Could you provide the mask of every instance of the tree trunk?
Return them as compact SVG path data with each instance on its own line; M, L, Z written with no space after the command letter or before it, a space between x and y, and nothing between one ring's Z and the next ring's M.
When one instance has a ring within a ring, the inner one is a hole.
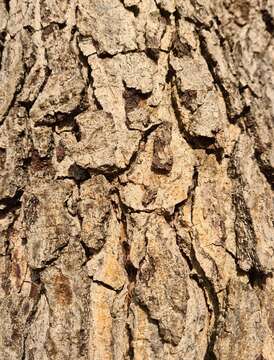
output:
M274 360L274 250L272 194L273 182L273 142L274 84L274 4L271 0L0 0L0 43L1 65L0 80L0 310L0 360L165 360L239 359Z

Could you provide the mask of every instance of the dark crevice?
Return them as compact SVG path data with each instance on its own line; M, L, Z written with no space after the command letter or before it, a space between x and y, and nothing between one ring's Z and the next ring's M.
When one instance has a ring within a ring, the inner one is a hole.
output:
M229 93L224 86L221 79L217 72L216 68L218 64L217 62L210 53L208 49L206 40L204 36L202 35L201 31L198 31L199 38L200 42L200 47L201 53L207 64L209 70L215 83L219 89L222 94L226 106L226 110L228 118L231 123L235 123L236 121L239 117L237 115L233 117L233 109L230 98Z
M150 127L150 128L143 132L141 140L141 143L146 143L148 138L162 123L157 123L159 124L155 124ZM138 149L136 156L137 156L139 151Z
M75 33L76 33L78 29L76 25L73 25L71 29L71 33L72 37L71 37L72 39Z
M84 89L81 95L81 100L80 104L73 109L73 110L68 113L59 111L55 112L53 115L47 114L39 121L35 124L36 128L38 126L49 126L54 127L56 124L61 127L67 125L67 124L71 124L75 127L75 117L76 117L88 109L88 105L85 100L85 89ZM76 136L80 136L79 134ZM77 125L76 128L77 130Z
M257 149L255 149L254 155L259 167L261 172L264 176L267 181L271 187L272 190L274 190L274 170L272 166L266 162L262 160L262 152Z
M175 92L175 88L178 90L176 84L173 84L176 74L176 73L170 64L166 77L166 82L169 83L171 82L173 86L176 86L172 89L171 96L171 100L175 116L178 122L179 128L184 138L190 146L194 149L207 149L211 153L215 153L218 160L223 155L223 149L217 147L216 140L214 137L211 137L199 135L193 135L188 132L182 122L180 110L177 101ZM192 94L186 92L181 94L184 100L184 103L187 103ZM193 96L196 94L194 92Z
M258 271L261 271L261 267L256 251L257 238L256 236L252 219L249 209L247 206L243 196L243 191L241 185L237 183L238 187L238 190L232 197L233 204L235 209L235 216L234 229L236 237L237 252L236 253L238 259L244 259L250 263L254 268L256 267Z
M3 147L0 147L0 169L2 169L6 166L5 165L7 154L7 149Z
M74 119L73 123L72 132L74 135L78 143L79 142L80 142L82 138L81 130L79 125L75 119Z
M250 89L248 85L241 85L243 86L239 86L239 93L242 94L246 91L244 90Z
M138 54L145 53L146 55L147 49L141 50L136 49L130 50L121 51L113 54L111 54L105 51L101 52L97 49L97 57L103 59L110 59L115 57L116 56L121 55L134 54ZM158 53L159 52L168 53L168 51L163 49L157 48ZM152 49L154 49L153 47Z
M171 20L170 19L171 13L162 7L160 3L159 5L156 0L154 0L154 2L157 8L158 9L161 16L162 17L166 20L167 24L171 24Z
M222 24L222 23L218 16L216 14L214 17L215 23L219 26L223 25Z
M134 295L134 290L135 288L138 271L134 266L131 261L130 256L130 244L128 243L127 234L128 234L127 227L127 222L126 215L128 211L128 210L121 201L120 196L118 196L119 201L119 205L121 212L121 225L123 226L125 238L122 243L123 264L126 271L128 277L127 292L127 315L129 315L129 311L131 302ZM130 339L129 337L129 344L132 345Z
M103 107L96 96L95 91L96 89L94 85L94 79L92 75L92 71L90 67L89 66L88 75L89 83L92 88L92 97L94 101L95 107L96 105L97 110L103 110Z
M179 209L183 207L188 201L190 198L191 202L191 216L192 216L195 191L198 185L199 172L198 171L198 166L194 166L193 171L192 178L192 182L188 189L187 194L187 198L181 202L175 205L175 208L174 213L177 213ZM191 220L192 222L192 217ZM170 218L169 221L171 220Z
M192 18L187 16L183 18L185 19L184 20L194 25L195 25L195 27L199 30L206 29L204 30L209 30L211 28L212 24L210 24L208 25L201 22L196 18Z
M242 85L244 84L240 84L238 87L239 92L241 95L244 94L245 91L248 90L251 96L257 99L260 97L254 92L254 91L248 84Z
M185 240L180 237L180 236L176 234L176 242L178 247L180 251L180 253L186 262L190 271L194 270L193 269L193 265L189 256L188 257L184 250L182 244L184 241Z
M176 71L175 71L169 61L168 63L168 70L166 74L166 82L167 84L172 83L173 80L176 74Z
M41 276L40 278L41 272L43 270L30 268L30 272L31 282L34 284L36 284L36 286L40 286L41 284Z
M192 56L192 48L187 42L183 42L178 38L180 37L176 36L172 44L172 51L174 56L180 58L187 56Z
M9 110L16 105L17 96L21 93L24 88L24 86L29 75L35 63L36 59L36 58L32 51L32 60L31 64L27 64L25 61L23 64L23 69L24 69L20 78L17 84L15 93L14 94L13 98L8 110L7 111L4 116L4 117L8 115L9 114ZM29 116L29 112L31 107L34 102L26 101L18 101L18 104L26 108L27 113ZM26 49L23 49L22 55L24 59ZM28 31L32 34L31 27L28 27L27 30ZM40 89L39 88L38 94L40 93Z
M67 25L67 22L65 21L63 22L51 21L50 24L46 25L46 26L41 28L40 30L44 31L42 35L44 39L44 37L50 34L55 30L53 29L58 29L60 31L64 29Z
M45 75L44 80L40 87L38 92L39 94L42 93L45 87L52 72L52 71L46 64L45 69ZM35 101L34 99L33 104Z
M266 27L266 31L270 33L273 37L274 35L274 20L270 13L265 9L264 8L261 12L262 16L262 20L264 21Z
M137 270L129 260L128 260L125 265L126 273L127 271L128 278L131 284L133 283L133 285L136 281L137 274Z
M32 107L37 99L39 95L40 94L42 93L45 87L52 72L52 70L47 66L45 66L45 75L44 80L40 87L38 91L38 94L34 100L30 101L19 101L18 104L25 108L27 112L28 116L30 116L30 111Z
M181 82L178 78L176 82L176 87L178 95L180 100L180 104L184 107L192 114L194 114L198 110L200 106L193 106L195 103L197 99L197 90L187 89L182 90L181 87Z
M252 114L250 110L246 115L244 119L244 124L245 128L241 130L246 129L250 137L254 139L255 148L254 153L254 158L257 162L258 165L261 172L264 176L266 180L269 184L271 187L273 191L274 188L274 170L270 163L270 162L271 161L266 158L264 160L264 152L268 153L267 152L267 148L262 144L259 134L258 136L258 131L257 127L256 120Z
M225 48L226 39L225 37L221 32L219 29L219 26L220 28L222 24L221 21L218 16L214 16L214 20L216 25L217 25L214 29L215 33L217 36L219 40L220 48L221 46L224 50Z
M87 180L91 178L89 171L86 169L75 163L70 166L68 171L69 177L73 178L76 181L74 182L80 183Z
M4 4L7 12L9 13L10 11L10 1L12 0L4 0Z
M130 11L134 14L135 18L136 17L139 15L140 11L138 7L139 6L133 5L125 8Z
M57 247L52 253L53 254L59 253L57 254L59 255L62 250L66 248L69 244L69 242L67 242Z
M253 266L247 271L246 271L241 268L240 268L238 264L236 264L237 275L240 277L247 277L248 279L248 283L253 289L255 288L259 288L260 290L264 290L265 285L268 278L273 278L273 274L271 271L267 271L261 270L254 266Z
M52 72L52 71L46 64L45 69L45 77L43 83L42 83L40 88L39 89L39 94L42 93L45 87Z
M247 273L248 279L249 277L249 282L252 288L257 287L258 287L261 289L263 289L266 282L267 278L272 278L273 276L273 274L269 272L265 272L261 270L259 270L255 267L253 266Z
M31 171L35 172L42 171L46 174L52 175L55 174L51 161L51 154L47 154L46 156L42 157L40 156L38 151L35 149L33 147L30 154L27 158L23 159L22 166L23 169L27 171L29 167Z
M4 208L0 210L0 215L1 217L7 214L12 211L14 211L19 208L21 207L21 198L23 194L24 191L21 189L17 189L14 196L13 197L9 197L3 198L0 200L0 205L3 206L4 206Z
M130 246L127 241L123 241L122 246L123 251L124 263L125 268L128 275L129 282L131 283L135 283L136 282L137 270L133 265L130 260ZM123 223L126 228L126 221L124 218Z
M206 286L207 292L209 296L213 305L214 319L214 323L212 331L210 335L210 336L207 348L204 358L204 360L217 360L216 354L215 356L214 352L214 348L218 333L219 322L220 312L218 298L213 286L210 282L206 284L204 282L204 278L202 281L202 287Z
M203 149L205 150L207 154L214 154L216 158L216 160L220 163L222 160L224 152L224 149L217 144L215 137L211 137L199 135L193 135L188 132L181 120L181 115L179 107L177 103L176 97L174 91L175 90L172 90L171 99L175 116L178 122L180 132L181 132L184 138L190 146L194 149Z
M179 20L183 19L182 18L182 17L178 9L176 9L173 15L174 15L176 25L178 26L179 24Z
M110 59L114 57L119 54L124 54L123 52L119 52L114 54L111 54L105 51L98 52L98 49L97 51L97 57L101 59L108 59L108 58ZM128 51L131 52L136 52L134 51ZM95 45L96 49L98 48Z
M26 358L26 344L27 336L23 338L23 350L21 360L25 360Z
M142 133L142 136L139 142L139 145L137 150L133 152L133 153L126 167L121 169L114 166L113 168L109 168L105 170L92 169L90 168L88 169L91 174L102 174L111 182L116 178L129 170L133 165L136 161L140 152L140 150L143 144L146 144L148 137L162 124L160 123L158 124L152 125L151 127ZM150 212L152 211L148 211L146 212Z
M34 35L33 34L36 30L30 25L26 25L22 27L24 28L23 29L27 31L27 33L28 31L30 35Z
M184 240L177 234L176 238L177 240L177 244L181 253L181 254L186 261L188 265L189 269L192 273L190 277L194 280L204 293L206 304L207 302L207 298L209 299L212 306L212 310L208 305L208 311L212 312L213 309L214 319L214 324L210 336L204 360L215 360L217 359L214 353L214 347L216 340L218 332L220 313L220 306L217 294L215 290L214 285L207 276L205 272L199 262L196 256L195 250L192 244L187 245L189 252L188 256L183 249L182 243ZM193 210L195 199L195 192L198 185L198 179L199 175L198 168L194 167L192 183L188 190L187 199L186 201L190 199L191 201L191 221L193 224ZM193 241L193 232L188 232ZM180 203L175 209L176 213L180 207ZM193 273L195 269L196 273Z
M129 113L135 110L141 102L146 100L151 96L151 92L145 93L145 94L141 92L141 91L134 88L127 87L125 83L124 84L125 89L123 93L123 97L125 101L125 109L126 113Z
M160 54L160 50L158 48L154 48L148 47L145 51L146 55L156 63L158 63L159 58Z
M17 98L21 91L24 85L27 74L25 66L23 67L25 68L24 70L22 78L19 79L14 93L9 105L7 109L3 115L1 121L0 120L0 125L4 122L6 118L9 114L10 110L15 107Z
M179 22L181 18L181 16L178 10L177 9L174 13L175 23L175 33L173 34L173 38L171 47L170 51L171 50L174 56L180 58L188 56L192 57L192 48L190 44L185 40L181 40L180 35L180 30L179 32L180 27L180 23ZM170 68L170 63L169 66Z
M133 340L134 340L131 329L129 324L127 322L126 327L128 339L128 350L127 354L130 360L134 360L135 358L134 351Z
M1 31L3 32L0 32L0 70L2 67L2 57L5 44L6 37L7 33L5 31Z
M214 348L216 340L218 333L219 319L220 315L219 304L217 294L214 289L210 282L206 281L206 284L203 278L199 275L201 274L195 274L195 273L190 275L191 279L193 279L204 294L204 296L206 303L207 303L207 296L208 296L213 306L214 322L213 328L211 332L207 347L204 358L204 360L217 360L217 358L214 352ZM207 305L208 311L211 315L212 317L212 310L209 306L208 303ZM214 294L214 297L212 298L211 294ZM212 289L215 292L211 293Z
M127 6L125 5L124 0L121 0L122 3L125 9L133 13L136 18L139 15L140 11L139 7L137 5Z
M92 277L91 277L93 282L101 286L105 287L105 288L118 293L123 289L116 290L118 289L115 289L111 286L102 281L98 280L96 280Z
M53 256L53 257L47 260L43 260L41 263L42 266L38 268L33 268L33 270L40 271L41 271L53 265L59 259L61 255L63 250L69 245L69 242L67 242L61 245L53 251L51 255Z
M81 245L84 251L86 259L85 263L82 265L85 265L87 261L89 261L92 257L93 256L99 253L101 249L100 247L100 249L96 249L92 248L87 245L86 244L83 240L80 240Z
M234 114L234 112L229 93L224 86L220 77L218 73L217 67L218 63L213 57L209 50L207 44L206 39L198 28L198 32L200 43L200 47L201 53L206 62L215 84L216 84L222 94L226 106L226 110L229 121L233 124L235 124L239 118L246 116L250 111L250 106L244 106L244 107L240 114Z
M187 140L193 149L206 149L210 146L214 145L215 143L215 138L213 138L205 136L200 135L194 136L188 135L190 134L184 134L186 135L188 139ZM211 150L213 150L212 148Z
M219 40L219 43L222 48L225 48L226 38L223 36L222 35L217 28L216 30L215 28L215 32Z
M161 16L166 19L167 24L170 24L171 23L170 19L171 13L164 9L160 6L157 5Z
M88 62L88 57L84 55L80 48L78 40L77 43L79 54L79 58L82 65L86 68L88 76L87 79L87 86L91 86L92 90L92 96L95 104L98 110L103 110L103 108L96 96L95 93L94 80L92 75L92 71L91 67Z
M213 154L214 155L216 159L219 164L221 163L224 157L224 149L221 147L212 146L214 147L212 148L206 148L205 151L207 155Z
M88 62L88 60L87 56L84 55L80 48L78 40L77 40L76 44L77 43L79 54L79 59L81 64L87 69L88 77L87 81L87 85L91 84L92 86L93 80L91 76L91 68Z
M263 270L256 252L257 238L251 214L244 197L244 181L239 171L239 166L236 155L237 153L237 142L234 147L230 162L229 163L227 172L229 177L234 183L235 187L235 191L232 195L232 201L235 213L234 228L236 240L236 246L237 268L241 269L240 261L244 261L248 263L249 267L249 270L253 269L252 271L255 275L255 268L257 273L261 273Z
M26 109L28 115L29 117L30 110L32 107L35 100L33 101L18 101L18 104Z
M243 118L241 117L246 117L250 112L250 106L245 105L243 109L240 113L235 115L230 119L232 123L236 123L238 119Z
M138 269L135 268L131 261L130 256L130 245L127 240L127 222L126 215L129 209L122 203L118 189L114 189L118 196L119 204L115 204L115 206L120 208L121 212L121 224L124 228L125 238L121 245L122 245L123 261L126 272L128 277L126 305L127 305L127 317L129 317L130 307L131 303L135 301L135 296L134 292L138 273ZM129 321L128 323L127 321L126 328L128 340L128 349L127 354L129 359L132 360L135 358L134 347L133 342L134 338L132 332Z
M191 245L190 257L190 261L194 269L196 270L197 274L192 274L191 277L195 280L198 285L208 297L213 308L214 320L214 324L210 336L208 343L207 349L203 360L217 360L216 356L214 353L214 348L218 333L219 323L220 314L221 314L220 310L220 306L217 294L215 290L214 285L208 278L205 273L202 267L196 257L195 251L193 245Z
M139 149L133 153L133 154L130 160L129 159L129 164L124 168L117 168L116 165L106 167L101 169L89 167L85 168L75 163L70 167L70 171L69 176L61 176L57 178L59 179L74 179L77 185L79 186L81 182L88 180L92 175L104 175L109 182L111 182L119 176L129 170L129 169L136 160L138 153ZM141 139L140 143L143 141ZM139 146L140 149L140 144Z
M214 324L210 336L205 355L204 360L217 360L216 356L214 353L214 348L218 332L220 313L221 313L220 308L219 300L213 284L208 278L204 270L197 259L193 245L191 243L190 256L190 261L194 269L196 270L198 278L196 280L198 285L201 286L204 293L206 292L211 303L213 308L214 318ZM192 197L191 206L191 221L193 224L193 210L195 199L195 192L198 185L198 180L199 174L197 168L195 168L193 176L193 185L191 190L190 188L191 199ZM191 237L193 235L190 233Z

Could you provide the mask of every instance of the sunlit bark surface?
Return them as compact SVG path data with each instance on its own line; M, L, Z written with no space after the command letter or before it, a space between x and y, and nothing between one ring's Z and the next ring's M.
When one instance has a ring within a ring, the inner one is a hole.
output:
M0 0L0 360L274 360L274 246L272 188L273 184L274 46L274 0Z

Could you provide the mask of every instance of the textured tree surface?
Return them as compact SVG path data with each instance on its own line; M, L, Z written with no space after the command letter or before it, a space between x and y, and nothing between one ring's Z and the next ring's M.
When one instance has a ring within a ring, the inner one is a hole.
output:
M273 181L274 51L274 0L0 0L0 317L0 360L217 360L274 360L274 246L272 194Z

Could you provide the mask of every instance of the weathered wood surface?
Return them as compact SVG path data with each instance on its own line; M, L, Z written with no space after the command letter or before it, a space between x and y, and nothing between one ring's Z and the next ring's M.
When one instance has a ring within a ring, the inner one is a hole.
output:
M273 181L274 49L274 0L0 0L0 283L0 359L5 360L203 360L274 360L274 248L272 191Z

